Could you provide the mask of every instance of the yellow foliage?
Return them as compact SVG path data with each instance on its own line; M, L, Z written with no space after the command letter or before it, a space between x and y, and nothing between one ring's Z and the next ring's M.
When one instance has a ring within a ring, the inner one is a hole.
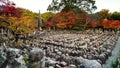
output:
M34 22L32 17L28 16L24 16L26 17L18 18L14 17L10 17L10 18L12 21L11 25L7 26L15 32L21 34L28 34L34 31L34 30L37 26L37 22Z
M47 21L55 16L55 14L51 12L44 12L46 13L41 14L42 19L45 24Z
M15 32L15 33L20 34L28 34L34 31L35 29L36 27L37 29L38 22L37 24L38 20L37 22L38 16L37 18L37 13L34 13L26 9L20 8L19 9L18 7L17 12L16 14L18 15L6 17L2 16L0 16L0 26L6 27L9 28Z

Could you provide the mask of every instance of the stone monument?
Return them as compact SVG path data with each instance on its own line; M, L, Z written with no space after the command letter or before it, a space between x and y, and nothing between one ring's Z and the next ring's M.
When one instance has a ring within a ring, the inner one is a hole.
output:
M43 26L40 13L40 9L39 11L38 18L38 30L42 30L42 26Z

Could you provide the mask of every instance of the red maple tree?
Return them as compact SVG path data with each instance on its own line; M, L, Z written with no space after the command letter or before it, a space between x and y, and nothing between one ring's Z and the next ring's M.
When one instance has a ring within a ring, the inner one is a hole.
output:
M15 14L16 10L15 3L11 1L7 0L0 0L1 5L0 6L0 13L5 15L6 16L10 16L14 14Z

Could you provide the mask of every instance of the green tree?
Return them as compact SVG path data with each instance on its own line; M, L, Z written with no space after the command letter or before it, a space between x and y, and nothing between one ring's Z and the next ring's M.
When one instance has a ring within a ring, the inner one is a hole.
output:
M72 9L77 8L87 11L91 10L92 9L96 9L95 2L94 0L52 0L52 3L48 6L48 10L51 11L68 11Z
M111 15L111 19L116 20L120 20L120 12L113 12Z
M110 19L110 14L108 9L102 9L102 10L96 13L96 15L100 16L99 17L99 20L108 19Z

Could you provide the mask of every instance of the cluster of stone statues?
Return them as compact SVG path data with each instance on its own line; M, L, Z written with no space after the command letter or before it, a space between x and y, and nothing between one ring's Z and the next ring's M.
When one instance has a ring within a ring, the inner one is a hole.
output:
M45 68L44 64L45 66L44 60L45 62L44 58L45 59L44 57L45 55L44 51L39 48L32 48L30 51L26 52L23 50L18 49L14 48L5 47L1 46L0 49L0 68Z
M30 39L22 39L23 42L16 48L15 47L14 48L15 44L9 44L13 46L9 46L4 44L0 44L0 68L102 68L102 66L111 54L112 51L115 46L119 36L119 31L108 31L106 30L102 31L101 29L98 29L94 30L88 30L84 32L68 31L51 31L47 32L47 31L42 32L38 32L32 35L35 38L31 37L34 39L28 38ZM21 41L21 39L18 40Z

